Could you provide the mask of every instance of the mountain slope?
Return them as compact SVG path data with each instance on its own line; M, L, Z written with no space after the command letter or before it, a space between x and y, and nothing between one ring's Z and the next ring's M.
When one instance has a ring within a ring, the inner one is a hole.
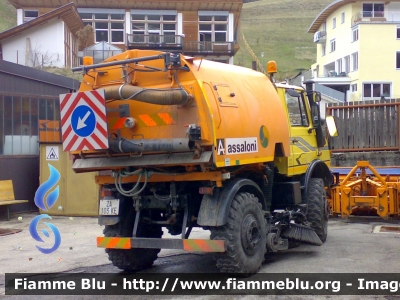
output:
M316 59L316 45L313 41L313 35L306 32L315 18L332 0L261 0L256 2L244 3L241 16L241 30L250 46L260 61L265 65L268 60L275 60L278 65L278 79L295 76L301 69L309 69L311 65ZM234 59L235 64L244 66L251 67L251 57L246 50L242 42L241 47ZM264 58L261 58L261 52L264 52Z
M0 0L0 32L1 32L12 27L16 26L17 22L16 21L16 9L6 0Z

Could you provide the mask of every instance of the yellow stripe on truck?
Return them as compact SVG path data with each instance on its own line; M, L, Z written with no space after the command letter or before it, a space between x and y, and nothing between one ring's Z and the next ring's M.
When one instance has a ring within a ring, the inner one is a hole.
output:
M160 113L156 114L151 114L139 115L138 124L141 127L151 127L167 125L173 125L177 124L176 117L172 116L170 113Z
M113 249L131 249L131 242L130 238L104 237L97 237L97 247Z
M206 240L186 239L188 240L183 240L183 249L186 251L192 251L211 252L225 252L225 244L223 240Z

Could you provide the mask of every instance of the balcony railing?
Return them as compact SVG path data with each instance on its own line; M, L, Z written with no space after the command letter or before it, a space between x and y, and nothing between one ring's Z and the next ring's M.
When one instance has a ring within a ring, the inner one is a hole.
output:
M345 101L345 94L342 92L338 91L326 86L316 83L315 84L315 90L328 97L332 99L334 99L338 101L343 102Z
M235 51L234 46L234 42L213 42L191 41L184 41L183 36L177 35L141 34L127 34L127 49L147 49L182 52L187 55L226 55L233 56Z
M127 49L150 49L171 50L182 51L183 41L183 37L179 35L169 35L147 34L127 34Z
M184 42L183 52L188 55L192 55L201 54L203 55L207 54L224 55L228 55L230 56L234 54L234 42L215 42L191 41L187 41L189 42Z
M400 20L400 11L395 11L391 10L389 11L361 11L356 14L352 17L352 26L358 23L363 22L399 22Z
M165 51L171 51L182 52L187 55L227 55L231 56L234 55L234 42L224 42L184 41L183 36L177 35L168 35L146 34L127 34L127 49L149 49Z

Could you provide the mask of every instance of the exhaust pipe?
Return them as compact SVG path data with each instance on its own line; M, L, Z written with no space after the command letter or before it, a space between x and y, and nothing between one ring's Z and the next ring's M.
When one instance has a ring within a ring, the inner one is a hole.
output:
M119 86L108 86L104 87L106 100L124 100L129 99L151 104L162 105L185 105L189 101L191 97L186 91L182 89L170 90L166 90L148 89L136 86L128 85L124 84Z
M125 153L136 152L144 153L149 152L185 152L190 151L194 149L195 143L184 138L179 138L177 139L159 139L137 140L115 139L109 140L109 144L111 149L115 152Z

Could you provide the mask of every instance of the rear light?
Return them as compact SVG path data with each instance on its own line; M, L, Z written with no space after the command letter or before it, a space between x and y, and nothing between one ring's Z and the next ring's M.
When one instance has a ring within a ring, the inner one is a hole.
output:
M213 195L212 194L213 188L211 187L200 187L199 190L199 194Z
M102 198L107 197L111 197L113 196L112 191L112 190L107 188L103 188L101 192L101 194Z

